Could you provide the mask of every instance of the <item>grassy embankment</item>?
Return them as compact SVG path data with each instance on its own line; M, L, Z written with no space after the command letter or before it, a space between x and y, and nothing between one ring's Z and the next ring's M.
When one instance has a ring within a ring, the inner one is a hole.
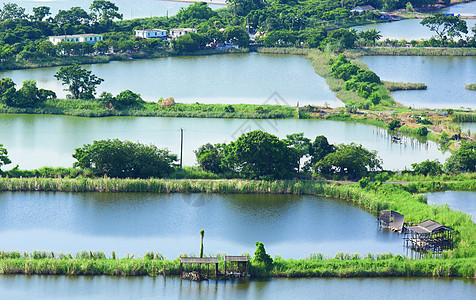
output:
M437 142L443 141L440 136L444 132L450 136L457 134L461 134L461 128L454 122L470 122L476 120L476 114L472 112L467 112L460 110L454 110L454 114L444 114L446 110L424 109L414 109L403 106L395 102L391 96L391 91L402 90L418 90L425 89L426 85L422 83L383 82L378 91L384 96L381 104L373 106L366 110L360 109L355 113L348 113L344 108L332 109L325 109L319 108L310 113L308 117L342 121L358 122L372 125L383 128L388 128L387 124L393 120L399 120L403 126L396 129L397 132L414 137L422 141L428 139ZM301 49L293 48L260 48L258 52L265 53L282 54L305 55L310 59L317 74L324 78L328 84L330 89L335 92L337 97L344 103L352 102L357 103L364 101L356 92L345 90L343 80L334 78L331 71L328 61L329 57L324 53L318 50ZM417 133L419 128L426 126L429 132L426 136L422 136ZM356 60L351 61L362 69L369 69L363 62ZM427 119L430 124L423 124L421 119ZM465 136L463 138L474 139L474 136Z
M253 193L311 195L331 197L352 201L364 209L374 212L380 209L392 209L404 214L406 222L416 223L429 218L453 228L456 232L456 249L444 253L440 258L427 258L420 260L412 260L397 256L365 256L340 253L333 258L327 258L320 254L316 254L307 259L297 260L276 258L270 276L290 276L294 277L323 276L351 277L356 276L453 276L474 277L476 270L476 225L467 214L450 210L447 206L429 207L421 196L407 191L408 187L388 184L376 184L363 189L356 184L350 185L329 184L313 181L255 181L233 180L166 180L154 179L142 180L101 178L97 179L83 178L0 178L0 191L45 191L68 192L142 192L165 193ZM177 260L167 261L160 259L136 259L126 258L117 260L100 255L89 258L79 257L75 259L66 255L35 256L20 254L7 254L0 256L0 274L45 274L96 275L100 274L119 275L158 275L165 263L169 274L177 274ZM471 190L476 190L475 180L463 180L459 184ZM257 276L265 274L261 270L252 266L249 273ZM432 184L427 182L427 189Z
M246 48L238 49L231 48L222 50L214 49L201 50L193 52L177 53L165 50L161 51L153 52L116 53L106 55L88 56L71 56L49 57L40 59L7 61L0 62L0 70L8 70L31 69L49 67L62 66L71 65L75 63L80 64L89 64L108 63L112 61L118 61L136 59L149 59L173 56L198 56L215 55L231 53L246 53L250 50Z
M476 48L455 48L433 47L371 47L367 48L363 48L348 50L345 51L345 54L349 57L354 58L362 56L476 56Z
M0 113L50 114L89 117L122 116L143 116L166 117L184 117L207 118L242 118L257 119L280 118L295 118L297 114L296 108L286 106L274 105L230 104L232 105L220 104L204 104L196 103L192 104L176 103L170 106L162 106L155 102L146 102L131 108L123 109L110 109L102 102L95 100L61 99L52 99L47 101L40 106L33 108L18 108L10 107L0 104Z

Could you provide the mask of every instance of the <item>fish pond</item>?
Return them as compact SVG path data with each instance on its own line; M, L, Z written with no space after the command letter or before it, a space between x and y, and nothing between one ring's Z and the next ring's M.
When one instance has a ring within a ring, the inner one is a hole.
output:
M313 140L317 135L324 135L334 144L355 142L371 150L376 150L384 162L383 166L388 170L410 168L412 163L423 161L427 159L444 161L450 154L440 152L436 143L430 142L423 144L411 139L403 138L403 143L399 144L393 143L391 137L386 130L363 124L321 120L299 120L295 119L273 120L213 119L132 117L85 118L65 116L0 114L0 142L7 148L12 164L5 169L19 165L21 169L32 169L47 166L71 167L74 161L72 155L75 149L95 140L110 139L115 138L148 144L154 144L161 148L167 147L172 153L180 154L180 128L184 129L184 151L183 164L190 166L196 164L194 150L207 143L222 143L236 140L243 133L252 130L262 130L283 138L288 134L303 132L305 136Z
M227 253L232 256L244 253L254 253L256 241L261 241L272 256L279 255L285 258L304 258L313 253L321 253L332 258L339 252L354 254L381 253L405 254L401 235L378 229L376 216L347 201L313 196L242 194L219 195L215 194L159 194L137 193L96 193L0 192L0 243L4 251L28 251L41 250L68 253L75 253L83 250L102 251L110 258L113 250L121 257L131 253L141 257L148 251L158 252L170 259L175 259L182 253L198 255L200 246L200 230L205 229L204 254Z

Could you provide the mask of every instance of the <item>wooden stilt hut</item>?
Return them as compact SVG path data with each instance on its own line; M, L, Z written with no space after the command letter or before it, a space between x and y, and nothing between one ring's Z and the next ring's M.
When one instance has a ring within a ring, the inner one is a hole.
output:
M411 248L417 251L427 252L428 251L436 252L440 252L444 250L453 248L453 235L454 229L451 228L429 219L428 219L420 223L415 226L408 227L405 238L406 246Z
M378 212L378 223L380 228L387 228L394 231L401 233L403 231L404 225L404 215L401 214L397 212L390 210L383 210Z
M211 264L215 264L215 278L218 279L218 259L215 257L204 258L190 257L180 257L180 270L179 270L181 278L185 277L184 276L183 269L183 264L197 264L198 266L196 274L192 272L186 275L189 277L195 280L199 280L208 279L209 277L209 265ZM206 264L207 268L207 275L205 278L201 273L201 264Z
M248 257L246 256L225 256L224 259L224 269L225 277L228 275L233 275L239 277L246 277L247 275L247 269ZM227 262L231 263L230 264L230 272L227 273ZM233 263L236 263L236 272L232 267Z

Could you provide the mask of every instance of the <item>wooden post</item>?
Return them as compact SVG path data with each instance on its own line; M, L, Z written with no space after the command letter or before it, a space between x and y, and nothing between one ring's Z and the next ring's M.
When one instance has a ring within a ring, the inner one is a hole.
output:
M183 277L183 266L181 261L179 269L181 280Z
M218 281L218 263L216 263L215 266L215 276Z
M163 275L165 281L166 278L166 269L164 264L163 269Z

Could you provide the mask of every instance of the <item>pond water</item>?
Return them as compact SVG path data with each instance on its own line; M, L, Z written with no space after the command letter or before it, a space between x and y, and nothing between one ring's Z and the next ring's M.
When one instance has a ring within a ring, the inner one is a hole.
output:
M346 201L311 196L277 195L157 194L131 193L89 193L1 192L0 197L0 244L4 250L32 251L36 249L67 253L88 250L103 251L109 258L113 250L121 257L130 252L142 257L147 251L159 252L171 260L183 253L198 255L200 243L200 230L205 229L204 254L227 253L234 256L243 253L254 253L256 241L261 241L272 256L279 255L285 258L303 258L312 253L322 253L333 257L338 252L366 254L370 253L385 253L404 254L403 241L399 234L378 229L375 216Z
M114 2L119 9L119 12L123 14L123 19L141 18L159 16L174 15L183 7L187 7L193 3L191 3L156 0L143 0L139 1L121 0L114 0L110 2ZM46 6L50 7L52 14L56 15L59 10L67 10L73 7L80 7L89 12L89 8L93 0L9 0L8 3L14 3L25 8L27 14L32 14L33 7ZM210 5L211 9L216 9L226 7L222 5ZM214 0L211 2L224 3L224 0Z
M430 205L442 205L447 204L452 210L459 211L466 213L472 216L474 222L476 219L476 192L464 191L444 191L446 192L428 193L427 203Z
M382 299L382 295L397 295L391 298L399 298L404 295L405 299L430 299L434 298L445 299L471 299L476 293L476 285L474 281L457 279L403 278L361 278L353 279L319 278L248 280L197 282L182 281L176 277L168 277L165 282L161 277L156 278L146 277L133 277L129 278L100 276L94 277L83 276L79 277L55 276L9 276L1 275L0 280L0 294L10 299L140 299L154 299L158 298L175 299L287 299L295 298L298 294L300 299Z
M18 115L0 114L0 143L7 148L12 163L4 169L12 168L18 163L22 169L31 169L47 166L72 166L74 149L97 140L117 138L123 140L139 141L146 144L154 144L161 148L167 147L172 153L180 154L180 128L184 128L184 153L183 164L190 166L196 164L194 150L207 143L222 143L236 140L242 133L259 129L284 138L289 134L302 132L313 141L317 135L325 135L333 144L354 142L372 150L376 150L384 162L383 167L389 169L399 169L410 168L411 164L429 159L438 159L442 161L449 157L449 153L442 154L434 142L422 144L406 138L403 144L392 143L391 138L385 130L368 125L322 120L299 120L295 119L277 120L206 119L180 118L124 117L102 118L86 118L63 116L39 115Z
M476 133L476 123L474 122L461 122L460 125L463 131L468 132L466 131L470 130L471 134Z
M380 32L382 36L381 41L386 39L397 40L405 39L407 41L415 40L428 39L436 35L436 34L427 27L420 24L423 19L406 19L401 21L371 24L366 25L351 27L359 31L364 31L373 28ZM468 35L463 35L463 39L464 38L473 34L471 30L476 24L476 20L472 19L468 19L464 21L466 21L468 29Z
M98 88L97 95L104 91L110 92L115 95L127 89L140 94L146 101L156 101L160 98L172 96L178 102L195 103L247 103L262 104L267 102L271 104L296 105L298 100L302 106L307 104L322 105L327 102L332 106L342 106L342 102L337 99L334 93L330 91L324 79L316 74L309 60L304 57L288 55L276 55L251 53L245 54L219 55L191 57L172 57L142 60L114 62L103 64L87 65L86 68L105 80ZM67 93L63 91L65 87L53 75L60 69L55 67L29 70L20 70L0 72L0 77L9 77L20 86L24 80L31 79L36 80L39 87L50 89L56 92L59 98L65 98Z
M446 8L440 10L440 12L445 13L451 13L465 15L476 15L476 1L472 1L472 2L453 5Z
M369 68L378 74L382 80L400 82L419 82L424 83L428 86L427 90L417 91L401 91L393 92L393 97L396 101L408 106L419 108L455 108L466 107L476 108L476 92L465 89L466 84L474 83L476 76L476 57L455 57L433 56L369 56L358 58L362 61L367 64Z

